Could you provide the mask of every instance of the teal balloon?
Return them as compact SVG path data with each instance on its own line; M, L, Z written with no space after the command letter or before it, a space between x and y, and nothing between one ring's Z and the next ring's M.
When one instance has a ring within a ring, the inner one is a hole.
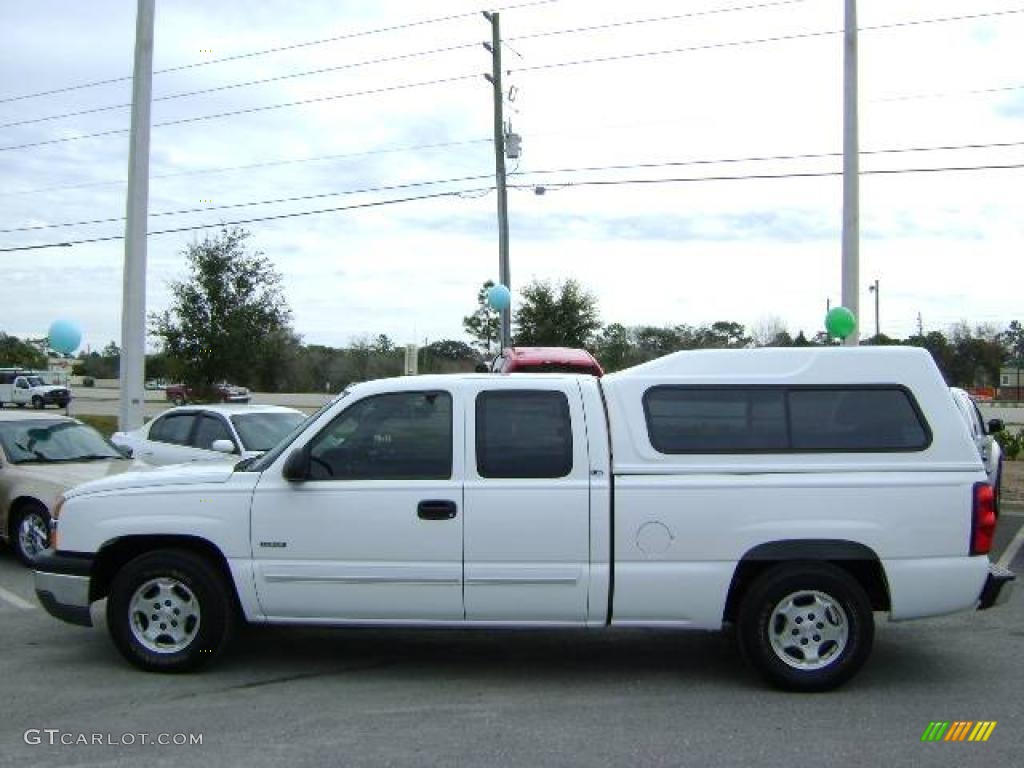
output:
M506 310L510 307L511 297L509 289L505 286L501 284L497 284L488 289L487 296L487 303L494 309L500 311Z
M70 354L77 350L81 342L81 330L73 321L61 319L55 321L50 325L48 335L50 348L62 354Z
M857 326L856 316L846 307L838 306L831 309L827 314L825 320L825 327L828 334L834 338L845 339L853 333Z

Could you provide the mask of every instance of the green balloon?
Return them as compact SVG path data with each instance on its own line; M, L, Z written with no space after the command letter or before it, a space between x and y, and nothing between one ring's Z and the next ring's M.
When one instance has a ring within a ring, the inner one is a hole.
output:
M838 306L831 309L827 314L825 320L825 325L827 333L834 338L844 339L853 333L857 325L856 316L847 308L842 306Z

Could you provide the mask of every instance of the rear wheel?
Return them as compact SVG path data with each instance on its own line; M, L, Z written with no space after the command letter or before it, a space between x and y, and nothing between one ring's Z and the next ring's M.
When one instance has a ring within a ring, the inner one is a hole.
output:
M753 583L741 603L738 620L740 646L747 661L772 684L784 689L809 692L830 690L842 684L856 673L868 658L873 643L874 621L870 603L861 585L844 570L826 563L810 562L777 566L768 571Z
M12 520L12 533L11 540L15 555L27 566L33 566L38 558L49 545L49 526L50 516L45 506L38 502L28 502L19 507Z
M116 647L129 662L147 671L166 672L190 671L208 663L221 652L229 640L234 618L234 606L225 577L205 558L184 550L158 550L137 557L122 568L113 581L107 607L108 627Z

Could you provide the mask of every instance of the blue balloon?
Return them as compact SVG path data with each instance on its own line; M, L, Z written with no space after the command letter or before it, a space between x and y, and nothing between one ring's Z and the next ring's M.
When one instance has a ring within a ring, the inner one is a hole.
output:
M487 303L494 309L500 311L506 310L510 307L511 297L509 289L505 286L501 284L497 284L488 289L487 296Z
M70 354L77 350L81 342L81 330L73 321L61 319L53 322L50 326L48 334L50 348L62 354Z

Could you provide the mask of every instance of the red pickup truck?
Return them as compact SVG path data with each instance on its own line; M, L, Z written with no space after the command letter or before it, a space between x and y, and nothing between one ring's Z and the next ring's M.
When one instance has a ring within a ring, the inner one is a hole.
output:
M246 388L225 383L220 383L213 386L221 403L249 403L251 399L250 391ZM195 402L193 390L184 384L174 384L166 386L165 391L166 400L173 402L177 406L184 405L189 402Z
M604 376L604 372L597 360L586 350L576 348L554 347L512 347L504 349L491 365L491 371L499 373L525 372L574 373L588 374L598 377Z

